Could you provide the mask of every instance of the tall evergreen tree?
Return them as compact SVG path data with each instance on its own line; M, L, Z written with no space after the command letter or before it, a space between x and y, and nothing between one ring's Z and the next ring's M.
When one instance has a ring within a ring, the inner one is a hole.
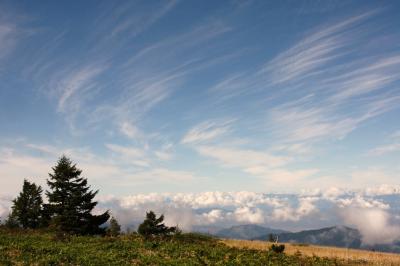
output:
M108 211L100 215L92 215L91 212L98 202L92 201L99 191L92 191L87 183L87 179L80 176L82 171L76 167L68 157L62 156L58 161L56 166L52 168L53 172L49 174L50 178L47 183L51 191L46 191L49 203L45 205L45 212L51 217L51 225L64 232L75 234L104 234L106 229L99 227L109 219Z
M34 183L31 183L25 179L24 181L22 190L17 198L13 200L12 213L13 218L18 224L24 228L36 228L40 226L42 217L42 204L43 202L41 194L42 194L42 188Z

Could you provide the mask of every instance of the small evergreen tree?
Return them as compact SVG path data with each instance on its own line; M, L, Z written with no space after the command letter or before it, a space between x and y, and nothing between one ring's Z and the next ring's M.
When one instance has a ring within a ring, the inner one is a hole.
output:
M10 212L7 218L4 223L4 225L6 228L13 229L20 227L20 226L15 216L12 212Z
M108 228L107 229L107 234L110 236L118 236L121 232L121 227L118 222L114 217L111 217L110 222L110 224Z
M42 204L43 202L41 194L42 194L42 188L33 183L31 183L25 179L24 181L22 190L17 198L13 200L12 213L12 217L11 218L18 222L18 224L24 228L37 228L40 226L42 217Z
M97 204L93 199L99 191L92 191L87 183L87 179L80 176L82 171L76 167L68 157L62 156L58 161L55 167L52 168L53 172L49 174L50 178L46 181L51 191L46 191L49 203L45 205L45 212L51 219L51 226L58 230L69 233L76 234L104 234L106 229L99 227L109 219L109 215L107 211L100 215L92 215L91 212Z
M150 237L160 236L164 236L172 234L176 232L176 227L169 227L165 226L163 222L164 218L164 215L161 215L158 219L154 213L155 212L151 211L146 213L146 217L142 224L139 225L138 229L138 233L147 238Z

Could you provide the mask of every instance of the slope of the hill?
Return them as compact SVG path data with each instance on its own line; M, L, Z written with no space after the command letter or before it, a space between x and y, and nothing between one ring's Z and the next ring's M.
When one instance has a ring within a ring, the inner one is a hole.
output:
M306 230L294 233L284 233L278 234L279 242L301 243L312 244L316 245L329 246L349 248L371 250L386 252L400 253L400 242L396 242L387 244L381 244L367 245L362 243L362 237L359 231L355 229L343 226L333 226L335 227L330 227L313 230ZM261 240L265 240L269 238L267 234L256 239Z
M357 265L380 266L391 266L400 265L400 254L380 252L364 250L332 247L293 243L284 243L285 247L285 253L289 255L297 255L301 254L304 256L313 256L329 258L336 258L346 265ZM254 249L264 251L269 249L272 244L265 241L256 241L242 240L226 239L222 242L231 247L246 249Z
M263 250L245 249L230 247L224 244L220 240L194 234L185 234L162 240L146 240L135 234L118 237L71 237L64 239L56 239L54 234L48 233L25 231L11 231L0 230L0 265L349 265L340 259L302 256L298 254L294 255L278 254Z

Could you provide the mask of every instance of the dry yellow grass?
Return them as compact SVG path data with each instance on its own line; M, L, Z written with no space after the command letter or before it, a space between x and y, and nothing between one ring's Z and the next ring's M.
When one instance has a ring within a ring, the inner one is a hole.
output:
M337 258L342 259L350 264L355 261L363 262L362 265L387 266L391 266L400 265L400 254L386 253L352 249L308 245L285 243L285 253L292 255L300 251L302 255L309 256L315 255L320 257ZM267 242L261 241L235 240L225 239L227 240L220 240L227 245L232 247L253 249L262 250L268 250L271 244Z

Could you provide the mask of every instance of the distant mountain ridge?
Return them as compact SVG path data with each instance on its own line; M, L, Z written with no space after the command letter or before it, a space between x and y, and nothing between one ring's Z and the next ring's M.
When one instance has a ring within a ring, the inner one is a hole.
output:
M310 230L306 230L298 232L290 232L279 229L274 229L257 225L247 224L249 225L243 225L233 226L229 228L222 229L210 234L223 238L241 239L248 240L260 240L267 241L271 233L279 237L278 238L279 242L285 242L311 244L318 245L370 250L400 253L400 241L389 244L366 245L362 243L362 236L358 230L356 229L344 226L336 226Z
M312 230L307 230L294 233L283 233L278 235L280 242L286 242L303 243L320 245L329 246L333 246L351 248L360 248L361 244L361 235L358 230L352 228L339 226L330 227ZM265 240L267 236L262 236L258 239L263 239Z
M241 225L235 226L217 231L214 235L224 238L244 239L247 240L258 239L264 235L268 236L269 234L273 234L275 235L284 233L288 233L290 232L284 230L265 227L258 225L252 224L248 224L246 225Z

